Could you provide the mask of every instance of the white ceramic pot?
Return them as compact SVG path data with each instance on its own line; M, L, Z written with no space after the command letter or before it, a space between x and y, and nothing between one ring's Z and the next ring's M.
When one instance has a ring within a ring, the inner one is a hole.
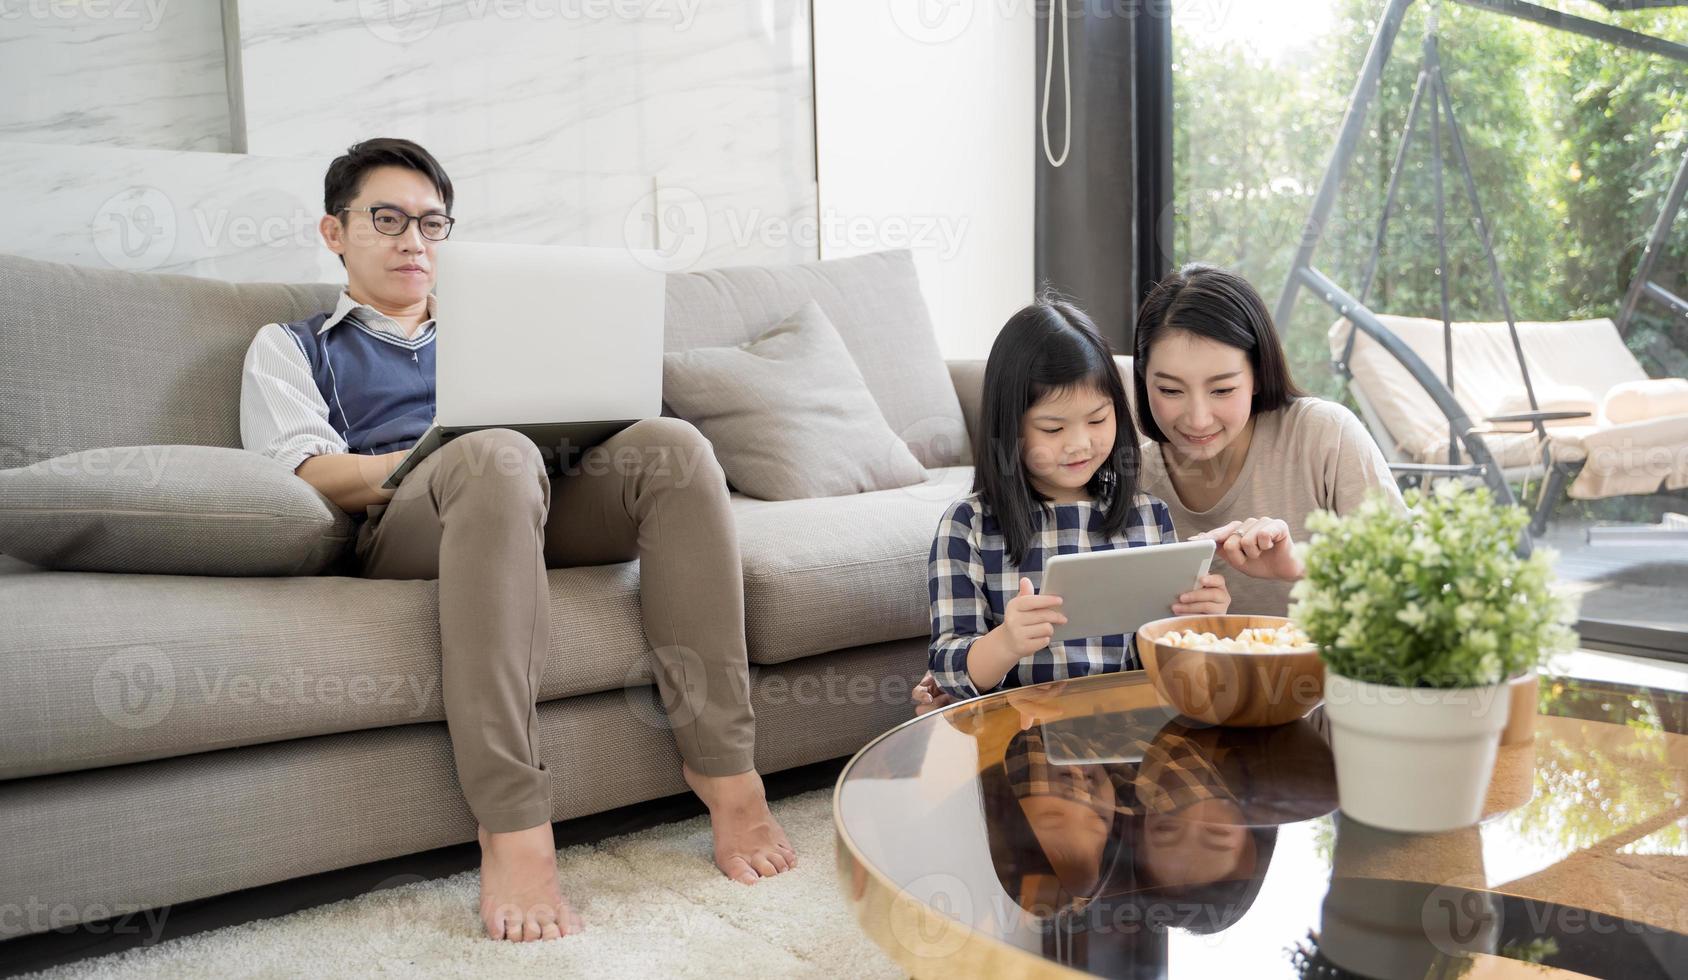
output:
M1353 819L1390 831L1433 834L1477 824L1494 768L1500 734L1507 722L1511 698L1506 684L1456 689L1405 688L1362 682L1327 671L1325 694L1341 811Z

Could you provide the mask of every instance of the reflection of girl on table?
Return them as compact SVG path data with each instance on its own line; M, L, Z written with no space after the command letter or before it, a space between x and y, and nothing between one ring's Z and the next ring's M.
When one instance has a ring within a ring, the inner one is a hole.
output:
M1054 555L1143 546L1174 540L1171 516L1160 500L1137 491L1139 450L1114 356L1085 314L1067 302L1034 303L1013 316L996 337L986 366L980 420L975 437L974 493L952 504L941 519L929 558L929 593L933 624L929 674L916 693L915 701L930 704L936 696L972 697L992 690L1139 667L1135 652L1122 634L1050 643L1055 626L1065 622L1058 597L1036 595L1047 560ZM1230 601L1223 578L1209 574L1170 608L1174 614L1224 613Z
M1167 726L1151 740L1129 737L1110 751L1141 753L1141 763L1065 764L1050 761L1051 757L1085 758L1094 747L1064 744L1060 728L1035 725L1015 736L1005 751L1002 765L982 773L984 814L995 872L1010 898L1035 921L1058 921L1061 929L1077 933L1096 925L1108 942L1131 944L1136 960L1151 952L1155 933L1171 925L1199 932L1220 931L1235 922L1251 905L1265 875L1276 838L1275 827L1253 827L1206 746L1178 726ZM1122 902L1135 904L1134 915L1121 915ZM1092 945L1091 956L1106 955Z

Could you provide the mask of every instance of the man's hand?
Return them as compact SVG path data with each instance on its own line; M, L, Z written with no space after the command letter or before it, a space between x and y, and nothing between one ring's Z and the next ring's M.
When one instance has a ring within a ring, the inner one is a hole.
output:
M401 450L393 453L372 456L354 453L333 453L308 457L294 472L348 514L362 513L372 504L388 502L395 493L381 486L408 454L409 450Z
M1304 575L1305 569L1295 555L1287 523L1280 519L1257 517L1235 522L1191 536L1190 540L1207 539L1215 541L1221 557L1235 570L1255 578L1295 581Z

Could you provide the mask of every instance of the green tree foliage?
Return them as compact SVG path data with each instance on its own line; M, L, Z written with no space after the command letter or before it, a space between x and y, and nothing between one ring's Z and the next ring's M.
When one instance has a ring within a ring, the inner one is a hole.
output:
M1667 186L1688 145L1688 66L1449 2L1437 7L1439 46L1450 93L1514 312L1522 320L1615 315ZM1383 0L1310 0L1333 6L1329 27L1288 52L1259 52L1245 41L1207 42L1198 32L1175 29L1173 260L1215 262L1242 271L1272 303L1281 290L1354 84L1384 6ZM1314 263L1350 291L1359 290L1417 77L1430 1L1411 6ZM1421 113L1368 305L1379 312L1438 317L1441 288L1434 231L1433 153L1428 103ZM1455 319L1499 320L1501 312L1450 141L1443 140L1450 310ZM1341 386L1330 370L1326 334L1336 315L1305 293L1284 330L1297 380L1314 392L1340 398ZM1688 366L1688 327L1653 308L1631 333L1629 340L1654 374L1682 374ZM1688 42L1688 7L1614 15L1585 0L1561 0L1561 9L1672 39ZM1688 260L1688 218L1682 218L1660 269L1659 281L1681 293Z
M1688 65L1656 57L1626 55L1619 57L1593 39L1560 38L1539 75L1544 112L1551 113L1554 140L1544 195L1558 211L1557 238L1566 244L1557 283L1569 316L1613 316L1634 271L1668 185L1688 149ZM1662 307L1644 303L1628 340L1653 375L1688 376L1688 336L1679 317L1674 328ZM1680 295L1688 294L1688 218L1680 215L1655 270L1655 280ZM1637 11L1620 19L1629 28L1679 40L1688 39L1688 10Z

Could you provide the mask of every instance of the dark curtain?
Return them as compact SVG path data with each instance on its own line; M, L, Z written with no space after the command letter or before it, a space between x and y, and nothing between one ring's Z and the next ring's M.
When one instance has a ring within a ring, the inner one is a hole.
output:
M1039 287L1054 287L1086 309L1118 352L1129 353L1136 306L1145 289L1163 275L1171 242L1163 244L1156 224L1170 217L1170 24L1166 15L1149 12L1167 6L1111 0L1068 0L1068 21L1072 84L1072 127L1070 151L1062 167L1053 167L1044 153L1041 120L1050 31L1059 29L1057 3L1047 0L1039 5L1033 150L1036 155L1035 277ZM1061 35L1055 34L1055 67L1050 76L1049 137L1050 151L1059 159L1064 141Z

